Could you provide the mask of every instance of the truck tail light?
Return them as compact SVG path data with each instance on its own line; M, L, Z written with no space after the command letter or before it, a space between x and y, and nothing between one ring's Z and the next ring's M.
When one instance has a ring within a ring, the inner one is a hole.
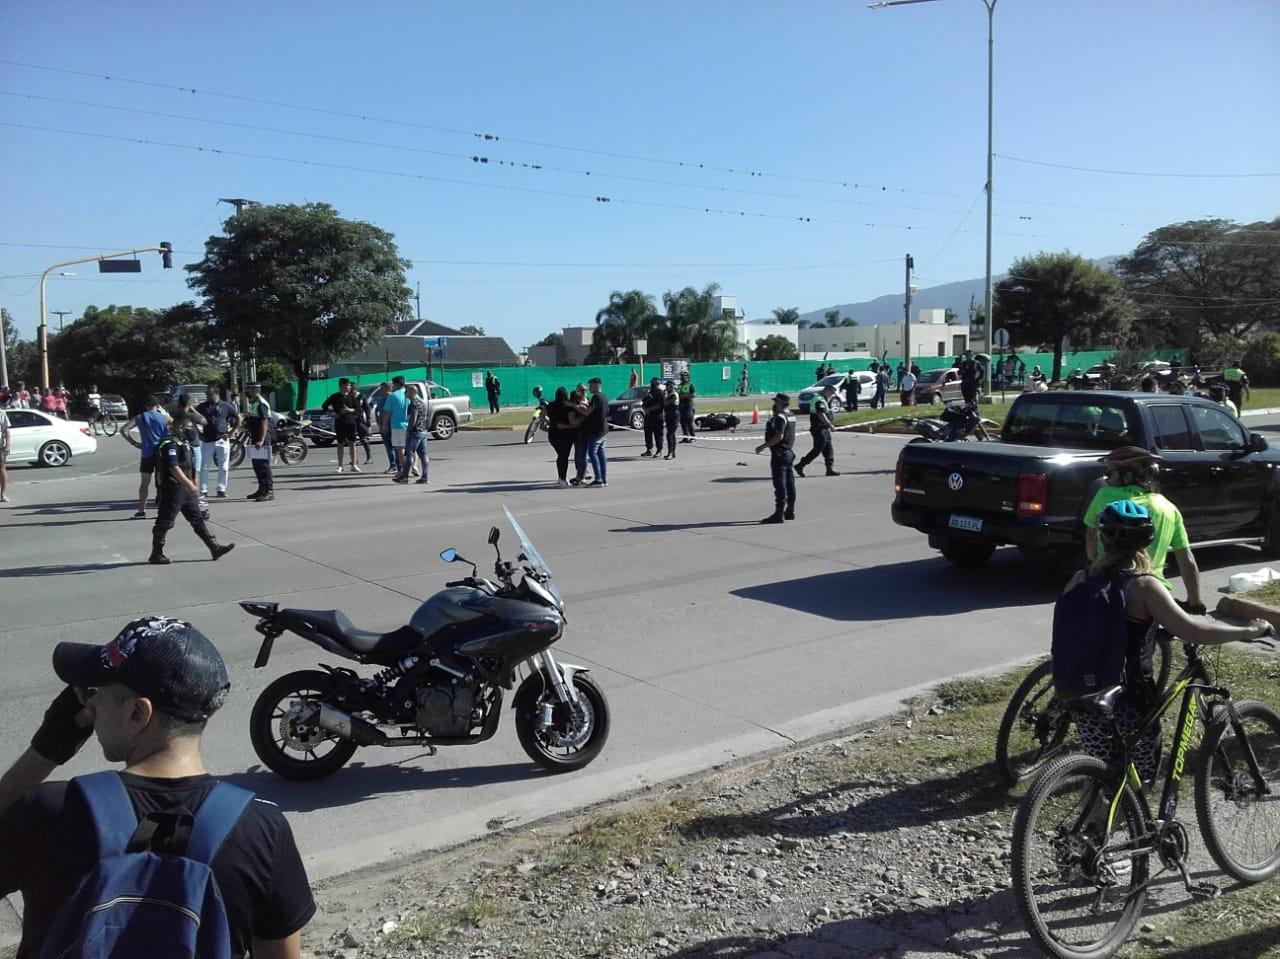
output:
M1018 479L1016 497L1016 516L1039 516L1044 514L1047 500L1047 475L1042 473L1020 473Z
M895 494L901 494L903 490L905 477L904 476L905 471L901 457L898 458L895 470L895 483L894 488Z

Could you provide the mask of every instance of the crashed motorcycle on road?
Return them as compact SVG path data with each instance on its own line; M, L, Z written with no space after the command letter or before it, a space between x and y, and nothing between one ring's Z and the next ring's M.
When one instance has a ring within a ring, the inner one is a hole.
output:
M904 417L903 422L921 435L909 442L920 443L970 441L989 441L994 438L987 428L998 428L999 424L994 421L982 418L976 405L953 404L946 407L938 418L926 418Z
M379 669L366 677L349 668L322 664L318 670L295 671L270 683L256 701L250 716L250 738L260 760L277 774L295 780L319 779L341 768L361 746L418 747L433 753L438 746L478 745L496 734L505 692L517 688L512 701L517 737L530 759L554 773L582 769L600 754L608 736L610 720L606 697L584 667L558 662L550 650L563 634L567 616L549 568L508 509L503 508L522 546L515 564L501 558L498 527L491 528L488 540L498 554L492 580L479 576L475 565L450 548L439 554L444 561L469 563L473 571L423 602L407 624L386 634L356 628L340 610L280 609L277 603L246 601L240 607L260 619L254 628L264 637L254 668L267 666L275 639L289 631L344 659Z

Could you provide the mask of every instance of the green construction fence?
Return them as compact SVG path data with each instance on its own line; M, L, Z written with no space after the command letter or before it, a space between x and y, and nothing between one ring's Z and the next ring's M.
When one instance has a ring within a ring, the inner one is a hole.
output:
M531 406L533 388L540 385L550 400L558 386L570 388L595 376L601 377L604 394L612 398L628 388L633 368L644 385L652 376L662 376L663 368L657 361L640 364L548 367L520 366L490 368L501 384L501 406ZM775 361L754 361L749 364L750 391L754 394L793 393L814 383L817 360L779 360ZM689 363L690 375L700 397L721 397L733 395L741 376L742 360ZM474 411L487 411L488 405L484 384L485 368L432 367L430 379L456 395L469 394ZM393 367L389 371L348 376L359 385L377 384L399 374L409 381L428 379L426 365ZM1063 354L1063 376L1078 367L1084 369L1105 362L1115 354L1116 350L1097 350ZM306 405L315 409L337 389L338 377L310 381ZM283 410L296 409L297 383L292 381L276 389L276 409ZM1028 371L1038 364L1048 374L1052 367L1052 353L1018 353ZM874 358L869 357L828 362L840 372L866 370ZM954 356L915 358L922 371L953 366ZM1185 364L1187 350L1164 350L1149 354L1150 358L1168 359L1177 354ZM898 358L889 357L890 366L896 366Z

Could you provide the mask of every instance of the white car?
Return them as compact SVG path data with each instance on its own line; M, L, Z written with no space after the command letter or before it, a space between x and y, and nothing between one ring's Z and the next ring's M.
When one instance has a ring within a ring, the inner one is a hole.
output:
M37 410L6 409L10 427L10 443L7 459L12 462L24 462L51 467L64 466L73 456L96 453L97 443L88 424L82 421L66 420Z
M799 393L797 407L800 414L807 414L814 396L820 393L825 385L834 385L837 391L830 404L832 412L839 412L844 408L845 394L844 389L845 373L837 373L828 376ZM852 374L858 385L858 402L869 402L875 393L875 375L867 371L859 371Z

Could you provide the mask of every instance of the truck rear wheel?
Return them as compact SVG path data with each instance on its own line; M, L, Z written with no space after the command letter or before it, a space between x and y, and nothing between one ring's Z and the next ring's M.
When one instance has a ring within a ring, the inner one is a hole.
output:
M991 557L995 550L995 545L986 543L965 541L950 539L941 548L942 555L954 565L965 568L974 568L983 564Z

